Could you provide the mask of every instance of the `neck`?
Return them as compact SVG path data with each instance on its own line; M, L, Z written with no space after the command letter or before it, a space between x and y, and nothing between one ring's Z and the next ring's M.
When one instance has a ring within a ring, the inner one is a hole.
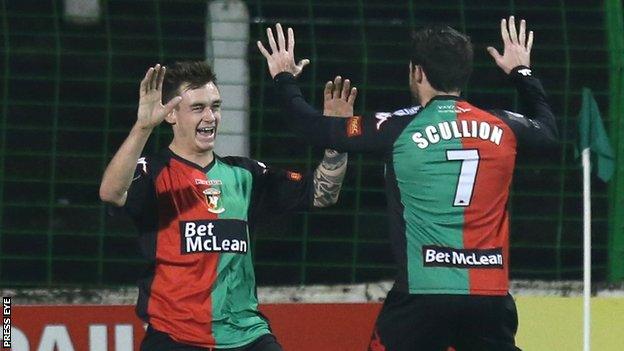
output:
M420 102L421 106L426 106L429 102L432 99L437 96L446 95L456 96L460 96L460 91L440 91L432 89L424 89L424 91L419 92Z
M214 158L214 154L213 150L204 151L202 152L190 151L186 148L181 147L173 140L169 146L170 150L179 156L202 167L206 167L212 162Z

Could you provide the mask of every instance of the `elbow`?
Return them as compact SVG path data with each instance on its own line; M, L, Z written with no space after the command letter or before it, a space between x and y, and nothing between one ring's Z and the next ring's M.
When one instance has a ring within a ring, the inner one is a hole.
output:
M100 200L104 202L118 207L122 207L125 203L125 197L122 195L106 186L102 183L99 190L99 194Z

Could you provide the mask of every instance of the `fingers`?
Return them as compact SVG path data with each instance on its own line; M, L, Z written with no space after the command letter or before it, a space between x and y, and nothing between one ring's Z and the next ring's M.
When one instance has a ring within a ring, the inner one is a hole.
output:
M271 56L270 54L264 46L260 41L257 41L257 44L258 48L263 56L268 60Z
M502 58L499 52L493 47L487 47L487 50L488 52L492 57L495 61L499 61Z
M295 41L294 32L292 28L288 28L287 33L288 31L288 52L290 52L293 56L294 58L294 51Z
M297 67L301 70L310 63L310 60L308 59L301 59L297 65Z
M276 28L278 40L278 49L281 50L285 50L286 48L286 46L284 34L282 27L280 23L277 23Z
M272 29L269 27L266 31L270 47L272 51L272 53L276 53L278 52L277 45L275 41L275 39L273 35Z
M531 31L530 30L526 47L527 52L530 53L533 45L534 33L535 32Z
M501 35L504 45L507 45L511 43L510 36L509 38L509 33L507 25L507 21L506 19L502 19L501 22Z
M150 67L146 72L146 73L140 85L140 92L142 93L146 93L148 90L149 81L151 80L151 76L153 73L153 67Z
M149 85L149 89L152 90L157 88L158 86L158 78L160 73L161 67L161 65L160 64L156 64L154 67L154 71L151 77L151 79Z
M526 41L526 22L523 18L520 23L519 40L519 44L524 47L525 47Z
M339 99L342 86L342 79L340 76L336 76L333 83L334 87L333 93L332 96L333 99Z
M166 67L164 66L162 66L158 74L158 76L156 82L156 89L161 92L162 92L162 88L166 71Z
M351 90L347 99L347 101L352 107L354 104L355 100L357 96L357 92L358 92L356 87L352 87Z
M179 105L182 100L182 98L181 96L177 96L173 98L164 106L165 114L165 115L169 114L177 105Z
M350 81L349 79L345 79L343 84L341 93L340 98L344 100L346 100L348 97L350 89Z
M332 81L328 81L325 85L324 90L324 99L325 101L333 99L332 98L333 87L333 83Z
M509 32L511 41L513 44L517 44L518 42L517 32L515 22L515 18L514 16L510 16L509 19Z

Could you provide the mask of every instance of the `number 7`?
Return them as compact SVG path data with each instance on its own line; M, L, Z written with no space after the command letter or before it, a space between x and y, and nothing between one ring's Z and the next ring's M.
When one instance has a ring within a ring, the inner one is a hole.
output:
M454 202L453 206L466 207L470 205L471 200L474 188L474 185L478 169L479 157L479 153L477 149L467 149L463 150L446 150L446 156L448 161L462 161L459 178L458 180Z

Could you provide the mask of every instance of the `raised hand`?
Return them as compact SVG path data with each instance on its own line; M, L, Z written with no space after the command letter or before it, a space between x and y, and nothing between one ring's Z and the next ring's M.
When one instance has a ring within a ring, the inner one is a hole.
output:
M273 77L282 72L288 72L292 74L296 77L301 73L304 67L310 63L310 60L306 59L300 60L299 63L295 64L294 55L294 49L295 43L294 32L292 28L287 28L288 36L288 44L286 42L282 28L280 23L277 23L276 27L277 39L277 43L276 41L271 28L267 28L267 36L271 51L271 53L267 50L261 42L257 40L257 45L260 51L267 61L270 74Z
M357 93L357 87L350 88L350 80L345 79L343 83L341 76L336 76L333 82L329 81L326 83L324 91L324 109L323 113L325 116L346 117L353 117L353 108Z
M526 24L525 20L521 20L519 34L517 31L514 16L509 16L509 23L504 19L501 20L501 35L504 45L504 51L502 56L494 47L488 47L487 50L494 59L497 65L508 75L515 67L522 65L530 67L530 55L534 36L533 31L529 32L527 41L526 30Z
M152 129L159 125L165 118L181 101L182 97L178 96L173 98L165 105L162 104L162 89L164 78L166 71L165 67L159 64L149 68L140 84L140 94L139 105L137 115L137 125L145 129Z

